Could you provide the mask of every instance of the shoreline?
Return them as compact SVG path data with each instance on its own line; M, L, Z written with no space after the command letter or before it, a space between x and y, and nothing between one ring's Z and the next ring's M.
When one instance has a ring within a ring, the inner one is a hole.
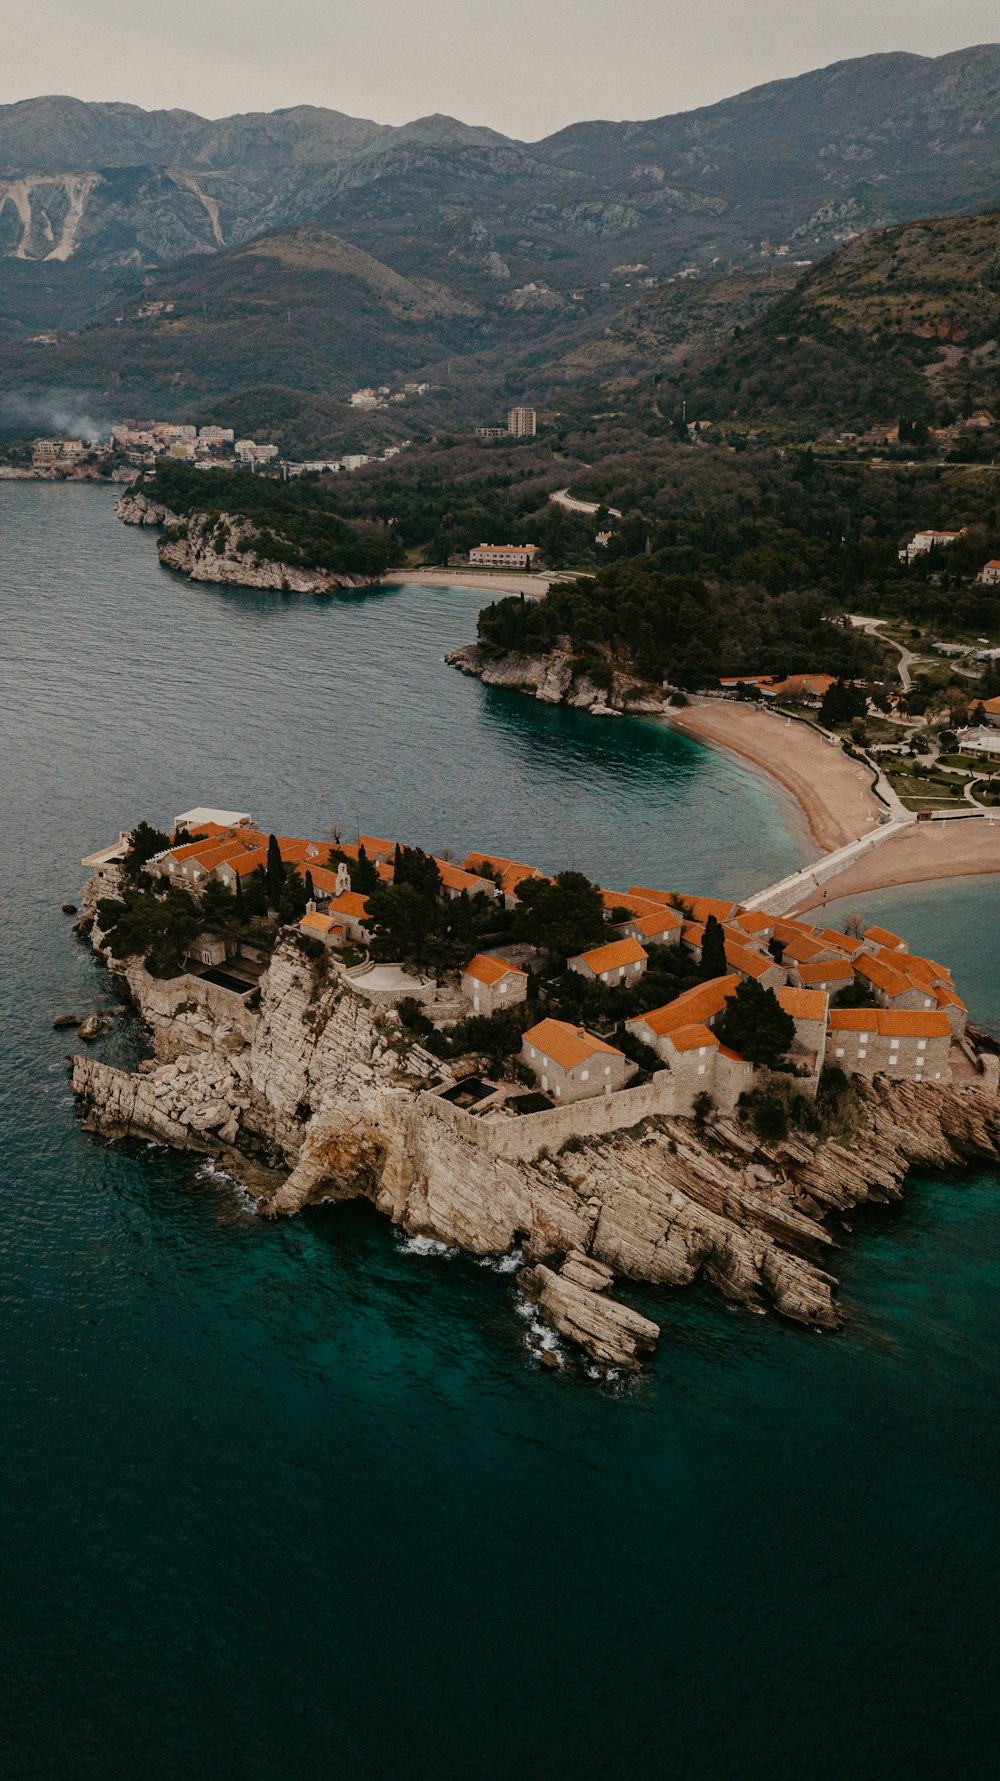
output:
M972 816L911 825L825 882L821 891L812 890L789 912L800 915L825 904L872 892L953 879L989 876L1000 873L1000 815L994 818Z
M457 586L473 592L488 588L499 594L522 594L529 598L543 599L553 583L562 578L559 574L520 574L513 572L508 574L472 569L408 569L390 570L377 580L382 584L422 584L444 586Z
M871 832L883 810L871 791L871 769L864 769L803 724L795 723L794 740L789 747L791 720L784 721L750 706L718 701L665 712L666 721L699 742L724 749L757 769L792 798L816 847L825 855ZM858 776L870 782L862 791Z

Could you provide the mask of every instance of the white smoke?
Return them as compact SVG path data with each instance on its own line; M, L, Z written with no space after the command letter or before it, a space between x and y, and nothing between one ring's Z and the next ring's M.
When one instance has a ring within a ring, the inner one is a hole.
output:
M84 397L74 391L58 390L41 396L31 397L9 392L0 398L0 425L6 432L22 426L28 431L62 434L94 444L109 438L111 422L98 420L87 408Z

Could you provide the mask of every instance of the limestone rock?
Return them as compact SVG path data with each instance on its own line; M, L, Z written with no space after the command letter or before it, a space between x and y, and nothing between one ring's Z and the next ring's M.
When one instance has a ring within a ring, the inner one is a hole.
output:
M653 1350L660 1334L659 1326L616 1300L602 1296L613 1278L610 1269L597 1267L584 1256L569 1256L558 1274L542 1264L522 1271L517 1280L522 1293L536 1302L546 1322L586 1351L602 1368L635 1371L640 1366L639 1354Z
M79 1028L81 1024L81 1017L70 1013L66 1013L55 1017L52 1024L54 1029L62 1029Z
M383 1014L338 979L320 979L293 943L280 941L262 981L259 1009L232 1011L233 998L205 986L205 1003L192 1007L190 982L153 980L137 962L115 963L152 1033L155 1056L133 1075L81 1054L74 1060L73 1085L95 1130L150 1139L231 1159L237 1151L250 1171L270 1170L258 1209L272 1216L291 1215L315 1200L365 1197L398 1226L484 1257L519 1250L536 1264L531 1272L542 1314L609 1365L633 1365L649 1332L644 1319L600 1309L613 1276L675 1288L706 1278L728 1299L773 1310L814 1328L835 1329L841 1320L832 1261L836 1246L827 1224L865 1201L898 1199L909 1167L954 1168L973 1159L1000 1157L1000 1102L992 1076L953 1086L858 1080L859 1128L843 1139L796 1138L768 1148L732 1119L719 1115L701 1138L689 1120L659 1118L591 1140L571 1156L510 1160L477 1142L480 1132L443 1119L418 1090L423 1052L386 1039Z

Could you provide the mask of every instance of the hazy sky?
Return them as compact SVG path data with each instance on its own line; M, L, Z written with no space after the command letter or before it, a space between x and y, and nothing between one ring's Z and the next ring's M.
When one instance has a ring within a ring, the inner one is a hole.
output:
M762 82L872 51L903 49L929 55L1000 38L999 0L167 0L155 7L138 0L7 0L0 65L0 103L46 93L190 109L208 116L310 103L395 124L438 110L530 140L583 117L646 118L711 102Z

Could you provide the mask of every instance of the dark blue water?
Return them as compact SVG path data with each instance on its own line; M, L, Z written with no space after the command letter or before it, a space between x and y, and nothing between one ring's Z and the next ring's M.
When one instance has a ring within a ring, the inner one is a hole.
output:
M665 1326L659 1354L640 1383L615 1390L541 1374L528 1356L509 1278L461 1257L419 1255L365 1208L323 1209L286 1225L260 1226L231 1184L160 1150L101 1146L74 1122L54 1012L104 1000L107 983L57 911L83 852L141 814L162 821L195 801L214 800L319 835L336 820L439 845L507 847L548 866L569 858L613 884L643 877L739 891L801 858L779 806L737 767L649 724L602 724L486 690L439 665L445 648L473 634L474 597L419 589L326 603L193 588L158 571L150 538L117 526L100 491L0 487L3 1003L0 1384L4 1413L1 1771L27 1777L529 1776L850 1777L977 1775L995 1766L996 1386L1000 1236L994 1179L914 1180L905 1207L859 1217L838 1262L848 1329L823 1337L725 1307L708 1292L634 1294ZM973 886L958 931L935 944L967 989L979 973L996 904ZM892 920L926 942L898 903ZM125 1056L127 1028L105 1043Z

